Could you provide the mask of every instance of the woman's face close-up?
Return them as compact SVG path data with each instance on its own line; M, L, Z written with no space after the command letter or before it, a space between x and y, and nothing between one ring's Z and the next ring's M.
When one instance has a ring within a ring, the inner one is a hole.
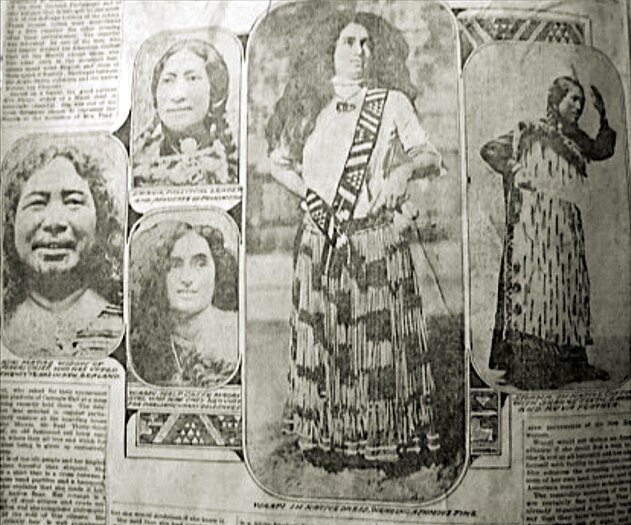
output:
M179 132L202 122L209 110L210 104L210 82L205 67L205 62L201 57L189 50L183 49L170 57L166 62L158 82L156 94L157 112L162 123L168 128L174 131Z
M169 258L169 268L166 277L167 294L170 308L179 314L194 315L206 309L211 303L214 291L215 273L215 266L211 251L206 239L191 230L175 242Z
M367 65L372 53L370 46L370 38L367 30L362 25L352 22L345 27L341 32L337 41L334 54L334 63L335 73L337 77L348 80L361 80L364 76Z
M95 242L96 234L96 210L94 200L88 182L78 174L72 162L64 157L58 156L41 168L35 171L23 186L15 215L15 245L21 260L32 270L40 274L51 274L73 270L87 254Z
M558 109L561 119L566 122L576 123L579 119L582 113L584 101L583 93L579 87L575 86L571 86L568 92L559 104Z

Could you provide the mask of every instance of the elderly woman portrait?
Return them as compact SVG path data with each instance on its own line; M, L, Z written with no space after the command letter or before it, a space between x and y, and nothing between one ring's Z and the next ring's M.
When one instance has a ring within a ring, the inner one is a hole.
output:
M503 250L499 276L497 308L491 348L489 368L504 372L501 382L522 389L555 389L570 383L609 379L608 372L589 364L586 349L591 343L590 278L588 273L582 212L577 200L578 190L587 184L589 163L603 161L615 155L616 133L609 125L603 98L596 86L591 85L591 98L599 119L598 131L593 139L578 125L587 101L583 85L573 75L554 78L548 90L546 118L531 122L520 122L515 130L486 143L480 151L481 158L503 178L506 218Z
M130 319L130 354L134 369L142 379L154 385L169 386L212 387L227 381L236 369L238 358L238 286L237 281L238 271L235 256L224 244L224 234L216 227L173 220L164 220L135 234L131 240L130 263L131 306Z
M51 357L68 356L101 357L114 350L123 334L122 307L122 214L117 211L100 163L77 147L60 145L41 147L28 153L21 161L3 171L4 212L3 225L3 336L8 348L23 357Z
M226 117L226 106L229 94L230 79L227 65L217 48L208 42L197 39L178 40L168 48L153 68L150 84L151 107L154 113L147 127L134 131L133 152L133 180L135 186L194 185L238 182L236 148ZM145 95L136 92L136 97ZM136 80L135 89L140 85Z

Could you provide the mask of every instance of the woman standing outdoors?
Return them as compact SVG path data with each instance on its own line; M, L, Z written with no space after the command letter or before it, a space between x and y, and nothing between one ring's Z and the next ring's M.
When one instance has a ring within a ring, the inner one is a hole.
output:
M588 162L609 159L614 153L616 134L609 126L603 99L595 85L591 88L594 105L600 116L599 131L593 140L578 125L585 105L585 90L575 77L564 76L555 79L548 91L546 118L536 122L520 123L516 130L485 144L479 153L491 168L503 176L506 208L506 227L499 279L498 301L490 358L490 368L506 371L502 380L521 389L553 389L573 382L609 379L608 373L589 364L585 348L592 342L590 326L590 283L586 261L584 233L580 208L577 204L578 193L586 184Z
M416 94L405 62L410 49L401 34L381 18L373 14L338 12L316 28L290 62L290 78L266 127L273 177L303 200L304 218L295 240L287 431L296 435L303 451L341 454L362 460L388 462L397 461L403 453L438 451L441 441L433 427L434 409L431 397L435 390L419 286L410 255L411 225L416 212L407 194L412 181L440 174L442 160L419 122L413 104Z

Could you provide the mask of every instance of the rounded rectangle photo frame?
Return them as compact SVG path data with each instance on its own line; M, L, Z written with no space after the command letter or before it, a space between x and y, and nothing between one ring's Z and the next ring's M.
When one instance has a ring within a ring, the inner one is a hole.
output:
M245 457L250 473L259 486L277 497L304 500L355 500L421 506L447 496L463 478L468 455L463 301L461 187L458 118L458 59L456 18L439 2L377 4L371 2L291 3L273 8L255 25L248 43L248 169L246 215L247 300L244 361Z
M31 359L102 359L117 349L124 334L123 311L123 270L127 207L126 192L127 157L123 144L106 133L83 133L59 134L45 133L25 136L14 143L5 156L2 167L3 220L2 225L2 339L5 346L18 356Z
M225 198L234 192L234 200L238 200L241 72L243 51L239 40L228 31L213 27L159 33L146 40L137 55L134 66L131 121L131 155L130 203L135 210L141 213L167 205L179 206L211 204L218 193Z
M604 54L590 47L536 43L524 44L505 42L483 45L470 56L464 70L467 154L472 360L480 376L495 387L506 391L569 390L616 387L631 373L631 239L626 124L623 88L617 70Z
M207 389L219 387L229 382L238 371L240 359L238 337L239 309L238 272L239 256L239 231L232 218L219 208L201 207L157 210L144 215L135 225L130 235L128 247L126 293L128 300L126 313L128 322L127 349L129 370L144 384L161 389Z

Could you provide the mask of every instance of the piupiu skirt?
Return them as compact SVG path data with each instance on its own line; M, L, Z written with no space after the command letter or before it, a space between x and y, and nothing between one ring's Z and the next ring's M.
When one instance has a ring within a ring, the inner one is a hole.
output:
M325 269L322 259L326 239L307 215L297 235L294 255L293 306L291 318L291 348L286 429L298 436L298 442L302 450L318 449L325 452L335 452L372 461L397 461L402 454L440 449L439 437L433 430L432 395L435 389L427 348L427 337L419 286L414 270L408 241L393 230L391 217L383 216L352 220L348 225L348 245L335 250L331 264Z

